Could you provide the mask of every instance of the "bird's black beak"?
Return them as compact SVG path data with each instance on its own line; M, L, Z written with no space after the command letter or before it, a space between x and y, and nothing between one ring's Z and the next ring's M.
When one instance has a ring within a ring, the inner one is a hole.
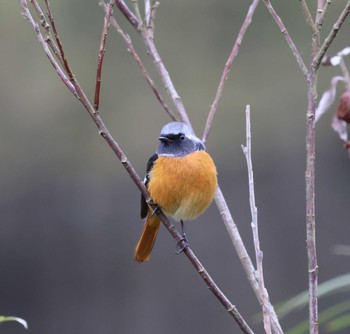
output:
M160 141L164 143L169 143L174 141L169 138L164 136L160 136L159 139Z

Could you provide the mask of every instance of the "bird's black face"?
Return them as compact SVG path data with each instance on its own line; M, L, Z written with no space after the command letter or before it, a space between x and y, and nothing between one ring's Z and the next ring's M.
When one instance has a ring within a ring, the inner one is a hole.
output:
M161 134L159 138L160 142L157 152L157 154L165 156L171 156L180 157L196 151L204 149L204 145L199 141L196 141L192 136L188 137L182 132L174 134L174 133L165 134Z

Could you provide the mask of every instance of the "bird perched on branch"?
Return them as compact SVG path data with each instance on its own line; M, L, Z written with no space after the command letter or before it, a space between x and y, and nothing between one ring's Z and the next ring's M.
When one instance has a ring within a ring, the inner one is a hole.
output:
M144 182L154 203L156 203L165 214L181 222L182 229L183 227L183 220L190 220L194 219L206 210L212 201L216 191L217 185L217 174L215 165L212 158L206 151L204 143L197 137L189 125L179 122L172 122L167 124L163 127L159 138L160 144L156 152L149 160L147 166L147 173ZM147 203L142 194L141 203L141 217L146 219L143 231L135 250L135 260L140 263L149 259L161 222L158 216ZM183 229L183 240L187 242Z

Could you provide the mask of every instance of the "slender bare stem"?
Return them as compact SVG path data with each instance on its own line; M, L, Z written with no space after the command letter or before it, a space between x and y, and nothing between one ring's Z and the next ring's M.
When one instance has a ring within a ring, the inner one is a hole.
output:
M319 49L316 55L314 56L312 66L316 68L317 70L319 66L324 55L328 49L330 45L336 36L337 33L344 22L350 11L350 0L349 0L346 5L344 9L335 23L332 28L329 34L324 41L322 45Z
M49 20L51 25L56 43L57 44L61 59L62 59L63 65L68 75L69 80L71 81L74 86L74 77L66 58L60 39L57 32L53 16L51 11L51 7L49 1L50 0L45 0L45 3L47 8Z
M132 0L132 2L134 9L135 14L139 21L142 22L142 17L139 7L138 0Z
M78 98L76 90L74 86L67 77L63 70L57 62L41 32L39 26L34 20L28 8L26 0L20 0L20 1L22 8L22 15L27 19L34 30L37 36L37 38L40 44L44 50L50 62L61 79L67 87L73 94L76 98L77 96Z
M318 11L316 18L317 27L319 31L322 29L322 25L326 14L330 4L331 4L331 0L326 0L323 6L324 7L319 7L321 11L321 12ZM321 3L320 5L322 5Z
M163 82L165 88L168 92L171 97L174 104L181 118L182 122L192 125L186 111L185 107L180 96L177 91L163 62L158 51L154 42L153 35L153 30L143 29L140 33L147 48L148 52L152 59L154 63L156 69Z
M309 285L309 316L310 334L318 334L318 302L317 297L318 271L316 245L316 232L315 209L315 112L317 104L317 93L316 89L317 81L317 72L311 69L308 79L308 102L306 136L306 170L305 174L306 188L306 231L308 263Z
M256 272L259 285L260 298L262 302L263 318L264 322L264 326L266 334L272 334L271 325L271 319L268 307L268 297L264 282L263 267L263 253L260 247L258 224L258 212L255 200L254 179L252 159L251 148L251 136L250 113L250 107L248 104L246 107L246 146L243 145L241 146L246 159L247 165L248 174L249 190L249 198L252 221L251 225L252 229L255 252L256 260L256 265L257 269Z
M306 0L299 0L301 4L306 21L311 28L314 34L318 34L318 30L316 26L310 11L308 6L306 2Z
M144 77L151 88L157 99L160 103L171 119L177 120L177 116L171 109L167 104L159 91L150 75L135 49L131 39L129 35L128 35L122 30L115 17L111 16L110 18L110 22L124 41L126 43L128 51L132 54L138 66L139 66ZM108 7L104 1L105 0L101 0L101 4L106 12Z
M39 17L41 26L43 27L46 33L45 40L57 60L59 61L60 65L64 67L63 61L60 54L59 50L51 34L50 25L47 20L41 8L38 4L36 0L31 0L31 4L32 4L36 12Z
M259 2L259 0L253 0L249 8L245 18L229 56L224 67L214 100L211 106L206 123L206 124L202 138L203 142L206 142L214 117L218 107L219 102L222 96L223 91L225 82L227 79L233 61L238 53L239 48L241 44L248 27L250 24L254 13Z
M187 114L184 106L182 102L181 98L177 92L168 72L163 62L155 45L153 38L153 28L148 29L141 26L142 22L140 22L137 18L127 6L123 0L115 0L118 7L122 13L137 30L140 34L147 48L147 50L153 61L156 69L161 78L166 89L169 93L178 112L180 116L182 121L190 125L190 121Z
M141 23L142 23L136 16L129 8L125 3L123 0L115 0L115 2L117 6L121 12L135 29L138 30L141 28Z
M283 34L293 54L297 61L297 62L305 77L307 77L308 73L308 70L296 46L284 24L280 17L276 12L271 3L270 0L263 0L268 10L280 29L282 34Z
M110 0L109 4L105 13L104 21L101 38L99 50L96 78L95 90L94 105L95 110L99 110L100 90L101 86L101 82L102 68L105 52L105 48L108 30L108 29L110 22L110 18L113 12L114 0Z

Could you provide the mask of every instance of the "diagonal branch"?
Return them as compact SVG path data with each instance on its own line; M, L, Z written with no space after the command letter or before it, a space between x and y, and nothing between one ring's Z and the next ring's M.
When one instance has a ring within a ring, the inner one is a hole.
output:
M312 66L316 69L318 69L324 55L333 41L336 36L337 33L341 27L349 13L350 13L350 0L349 0L343 10L339 17L333 26L330 32L324 41L318 52L314 58L312 62Z
M115 17L111 16L110 18L110 22L122 38L126 44L129 52L132 54L136 62L140 68L143 75L158 100L172 120L177 120L177 116L169 107L166 103L164 99L156 86L149 73L144 65L141 60L133 45L132 41L129 35L128 35L122 30ZM100 4L103 6L105 13L108 8L104 0L101 0Z
M242 25L235 42L231 52L226 62L217 90L216 94L207 118L206 124L202 138L202 142L206 142L216 112L218 107L219 102L222 96L225 82L227 79L233 61L238 53L239 48L241 44L248 27L250 24L255 11L258 4L260 0L253 0L249 8L245 19Z
M44 50L50 62L61 79L74 96L78 98L77 92L74 86L67 77L64 71L61 67L57 62L53 54L52 53L48 44L44 38L40 30L39 26L34 20L28 8L27 1L25 0L20 0L22 8L22 14L29 22L36 34L38 40L40 44Z
M122 13L127 19L133 27L137 30L139 30L141 23L137 17L135 15L129 8L125 3L123 0L115 0L115 3L116 5Z
M54 35L63 64L64 67L69 79L72 83L74 86L74 76L67 61L61 42L57 32L53 16L52 15L51 8L50 4L48 0L44 0L47 8L49 20L53 31Z
M123 0L115 0L117 6L122 13L140 34L147 49L147 50L153 61L156 69L163 82L165 88L168 92L180 116L182 121L190 125L190 121L181 98L176 89L165 66L155 45L153 38L153 27L146 27L142 26L142 24L124 2Z
M316 26L310 11L308 5L307 6L306 0L299 0L301 4L306 21L311 28L312 31L315 35L319 33L319 32Z
M308 70L296 46L284 24L280 17L276 12L271 3L270 0L263 0L268 10L280 29L282 34L283 34L293 54L297 61L297 62L305 77L307 77L309 71Z

